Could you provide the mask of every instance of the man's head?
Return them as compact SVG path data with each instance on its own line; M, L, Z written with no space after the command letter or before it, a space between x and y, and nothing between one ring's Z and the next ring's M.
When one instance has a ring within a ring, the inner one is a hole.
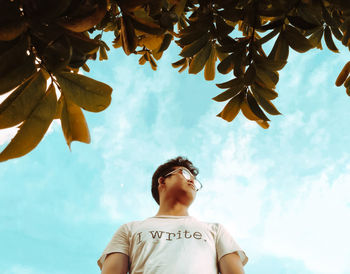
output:
M152 177L152 195L155 200L158 204L160 203L159 196L159 185L168 183L169 187L172 184L182 180L189 181L183 176L181 168L182 167L188 170L193 176L197 176L199 172L197 168L193 166L192 162L185 158L180 156L176 158L168 160L167 162L159 166L154 173ZM177 176L180 175L181 177ZM174 173L171 172L174 171Z

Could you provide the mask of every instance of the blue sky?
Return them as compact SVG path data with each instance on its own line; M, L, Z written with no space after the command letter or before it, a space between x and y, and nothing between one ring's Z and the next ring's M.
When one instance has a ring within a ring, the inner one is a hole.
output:
M162 57L157 71L153 72L148 65L139 66L137 56L126 57L121 50L111 50L108 61L89 63L91 71L88 75L111 85L114 89L111 106L102 113L85 113L92 137L91 145L73 143L71 153L66 145L59 124L55 121L39 146L27 156L0 164L0 272L5 274L80 273L99 273L96 261L113 234L122 223L146 218L155 214L158 209L150 193L151 176L158 165L171 158L180 155L187 156L200 170L199 178L204 185L189 213L201 220L219 222L225 225L250 258L245 268L247 274L264 273L350 273L350 195L350 162L349 143L350 99L343 88L335 87L334 82L343 65L350 59L345 49L338 55L315 49L304 55L291 51L288 64L280 73L280 81L277 87L280 96L273 101L283 115L272 117L271 127L266 130L240 116L230 124L215 116L225 105L210 100L221 91L213 84L225 81L231 75L219 76L212 82L205 81L203 75L180 74L169 65L178 59L179 48L173 47ZM0 131L1 150L14 134L15 129Z

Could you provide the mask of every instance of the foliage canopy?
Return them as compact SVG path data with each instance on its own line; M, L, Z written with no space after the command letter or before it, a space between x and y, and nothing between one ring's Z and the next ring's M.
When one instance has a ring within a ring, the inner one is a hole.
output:
M18 125L19 131L7 146L0 154L0 161L23 156L38 145L53 120L60 119L64 136L69 147L72 141L90 142L89 130L81 109L94 112L102 111L110 105L112 88L101 82L79 74L79 68L88 72L87 60L105 60L110 47L102 40L102 32L114 32L113 48L122 48L126 55L140 54L139 64L149 63L153 70L157 70L157 62L173 41L180 47L180 59L171 65L181 72L187 69L189 73L196 74L203 70L205 80L214 80L216 71L222 74L232 73L233 79L216 85L224 91L212 99L219 102L229 101L218 116L230 123L240 111L248 119L254 121L265 129L269 127L269 115L281 114L272 102L278 95L276 88L279 78L278 72L286 65L290 48L302 54L313 48L322 49L322 39L331 52L338 52L334 38L350 49L350 2L346 0L144 0L0 0L0 95L7 94L7 98L0 104L0 130ZM336 82L337 87L343 84L350 96L350 62L344 66ZM262 46L271 39L275 44L267 54Z

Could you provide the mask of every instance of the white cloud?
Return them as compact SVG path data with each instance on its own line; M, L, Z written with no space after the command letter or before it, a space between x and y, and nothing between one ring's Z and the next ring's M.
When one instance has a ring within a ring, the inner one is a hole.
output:
M277 257L287 257L302 260L307 267L315 273L346 273L350 268L350 263L348 259L350 258L350 239L347 235L350 230L350 199L347 193L350 193L350 175L346 173L338 176L333 181L328 177L333 177L326 171L315 176L302 178L302 183L298 189L293 193L293 197L287 200L283 200L277 195L271 196L271 201L274 205L265 220L264 224L265 230L263 240L265 250Z

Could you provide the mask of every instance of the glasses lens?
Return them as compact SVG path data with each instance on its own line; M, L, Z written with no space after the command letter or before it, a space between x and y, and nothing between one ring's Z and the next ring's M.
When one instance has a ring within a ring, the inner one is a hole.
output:
M194 183L195 187L197 191L201 189L202 187L201 183L197 180L195 178Z
M190 180L191 178L191 174L189 173L190 172L184 169L182 169L182 173L186 180Z

